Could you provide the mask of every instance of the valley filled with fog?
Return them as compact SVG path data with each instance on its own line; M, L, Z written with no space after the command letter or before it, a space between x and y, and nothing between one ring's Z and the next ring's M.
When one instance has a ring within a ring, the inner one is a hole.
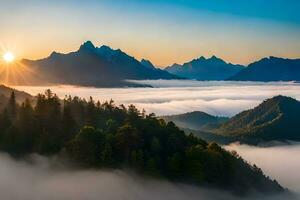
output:
M66 86L62 85L58 86L20 86L15 88L29 93L35 95L38 93L42 93L49 88L57 94L62 99L66 95L79 96L87 99L91 96L96 100L102 101L113 99L118 104L133 104L141 109L145 109L148 113L152 112L159 116L164 115L179 114L192 111L202 111L212 115L227 116L232 116L246 109L256 106L264 100L277 95L283 95L292 97L300 100L300 83L288 82L271 82L267 83L259 82L242 82L220 81L198 81L184 80L180 81L176 80L154 80L150 81L135 81L133 82L151 85L153 87L133 88L102 88L82 87Z
M36 87L20 86L15 89L26 91L33 95L43 92L49 88L62 98L66 95L79 96L87 99L91 96L96 100L102 101L113 99L116 104L134 104L140 109L144 108L148 113L153 112L157 115L179 114L191 111L203 111L213 115L226 116L232 116L246 109L252 108L268 98L278 95L286 95L300 100L300 84L292 82L250 82L194 81L187 80L179 81L133 81L137 83L147 84L153 86L146 88L100 88L65 86L66 85ZM0 160L3 168L0 175L1 185L5 185L2 194L14 186L19 187L18 192L12 195L26 196L30 199L45 199L49 198L62 199L68 198L77 199L96 199L100 195L106 199L198 199L224 199L224 194L227 200L233 198L230 194L202 189L198 189L192 186L180 185L173 183L154 180L142 179L133 174L120 171L101 172L89 171L70 172L58 170L52 170L49 166L49 160L44 158L33 167L24 161L20 162L13 161L7 155L1 155ZM229 150L236 150L245 160L260 167L270 177L297 194L300 193L299 183L300 179L298 171L300 167L300 143L293 143L290 145L284 144L268 147L257 147L245 145L233 144L224 147ZM17 180L32 180L30 186ZM71 192L61 194L62 189ZM282 200L287 197L277 197ZM20 172L19 167L23 167Z

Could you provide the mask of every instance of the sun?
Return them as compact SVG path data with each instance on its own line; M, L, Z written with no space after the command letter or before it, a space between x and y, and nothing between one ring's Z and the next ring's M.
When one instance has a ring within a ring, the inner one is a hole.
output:
M3 59L4 61L8 63L10 63L14 61L15 59L15 57L13 53L11 52L6 52L5 54L4 52Z

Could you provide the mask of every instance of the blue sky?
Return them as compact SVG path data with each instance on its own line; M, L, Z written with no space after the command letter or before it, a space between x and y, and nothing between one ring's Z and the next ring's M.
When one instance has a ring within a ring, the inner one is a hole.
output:
M45 57L53 51L65 52L74 51L86 40L91 40L97 45L107 44L114 48L120 48L139 59L144 58L149 59L157 65L164 66L175 62L182 63L202 55L208 57L215 55L234 63L246 64L262 57L273 55L274 56L289 57L293 58L300 57L300 1L296 0L182 0L100 0L96 1L88 0L84 1L70 0L61 1L55 0L50 1L34 0L22 1L12 0L1 3L0 12L0 43L2 50L8 49L15 52L18 57L24 57L34 59Z

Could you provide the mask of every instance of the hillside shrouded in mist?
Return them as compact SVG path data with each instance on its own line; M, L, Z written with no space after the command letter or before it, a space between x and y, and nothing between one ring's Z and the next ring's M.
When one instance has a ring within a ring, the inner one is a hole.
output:
M241 145L234 143L224 147L229 150L234 150L238 152L243 158L252 163L254 163L261 167L264 172L268 175L272 177L276 177L280 182L291 190L297 193L300 198L300 187L299 183L300 179L300 175L298 171L300 166L300 159L298 158L300 153L300 142L291 142L288 144L274 141L264 146L257 146Z
M128 168L142 175L205 187L224 190L243 196L254 193L270 195L287 193L285 189L275 180L268 177L257 166L248 163L235 153L224 150L214 142L208 143L203 140L192 135L187 135L172 123L156 118L154 114L146 115L145 111L140 111L133 105L126 107L124 105L116 106L113 101L96 102L91 98L87 101L78 97L67 96L62 101L48 89L44 94L39 94L36 98L36 103L32 104L27 98L20 106L17 102L13 91L6 106L1 112L0 119L0 149L18 158L35 153L47 156L61 154L64 158L73 162L75 166L84 169L124 169Z
M47 158L35 155L32 155L23 160L16 161L6 154L0 153L0 163L1 167L0 174L0 187L1 199L10 200L50 200L54 199L59 200L71 199L76 200L80 200L84 199L95 200L99 199L106 200L114 200L118 199L129 200L150 200L154 199L161 200L187 200L185 199L196 200L200 199L209 200L221 200L225 199L232 200L274 200L297 199L297 196L283 195L267 196L254 194L248 198L241 198L233 196L227 192L181 184L160 180L142 177L131 172L118 170L112 171L80 170L75 170L67 166L62 166L57 158Z

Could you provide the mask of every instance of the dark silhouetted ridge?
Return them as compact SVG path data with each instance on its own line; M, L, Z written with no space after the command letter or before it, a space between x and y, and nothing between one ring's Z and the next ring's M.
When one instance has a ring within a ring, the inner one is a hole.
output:
M165 70L173 74L187 78L201 80L223 80L227 79L235 74L242 69L243 69L243 66L239 65L235 65L230 63L227 63L221 59L216 57L217 56L213 56L210 58L206 59L206 58L202 56L189 62L182 64L184 65L174 64L170 67L166 67Z
M79 50L95 50L95 47L91 41L87 41L85 42L81 45Z
M228 80L249 81L299 81L300 79L300 59L289 59L274 57L272 56L268 58L264 58L259 61L253 63L239 72L235 75L234 75Z
M149 60L143 59L142 58L141 63L142 65L151 69L155 69L155 67Z
M81 45L78 51L65 54L61 54L54 52L48 57L44 59L34 61L32 60L23 60L22 62L33 71L35 72L34 80L32 80L32 83L39 84L68 84L94 86L109 87L132 86L142 86L137 84L126 82L129 79L139 80L144 79L178 79L178 77L162 70L145 66L133 57L128 55L119 49L115 50L107 46L95 47L91 41L88 41ZM24 73L23 76L31 80L33 75Z

